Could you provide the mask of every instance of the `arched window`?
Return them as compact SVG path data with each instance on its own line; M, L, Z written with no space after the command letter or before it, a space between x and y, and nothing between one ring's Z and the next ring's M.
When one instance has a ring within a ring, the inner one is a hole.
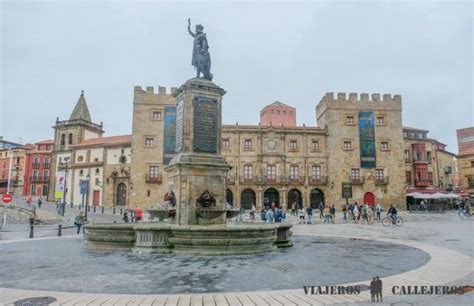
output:
M61 134L61 139L60 143L63 147L65 144L65 134Z
M68 142L69 145L72 145L73 143L73 134L71 133L69 133Z

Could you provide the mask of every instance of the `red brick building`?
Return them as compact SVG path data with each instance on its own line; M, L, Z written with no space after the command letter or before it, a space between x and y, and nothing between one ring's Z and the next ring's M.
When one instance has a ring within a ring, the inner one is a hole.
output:
M290 106L278 101L266 106L261 110L260 115L260 126L277 126L292 127L296 127L296 108Z
M54 143L52 139L35 143L34 148L26 153L26 164L23 191L23 195L30 196L47 196L49 189L49 183L51 175L51 160Z

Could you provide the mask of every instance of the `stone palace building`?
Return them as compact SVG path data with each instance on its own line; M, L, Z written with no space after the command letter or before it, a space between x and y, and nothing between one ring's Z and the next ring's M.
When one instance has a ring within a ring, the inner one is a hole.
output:
M341 205L347 201L372 204L404 206L406 201L405 195L408 190L449 190L454 185L454 154L445 151L445 145L427 137L428 131L402 126L402 100L400 95L326 93L315 106L315 126L296 126L296 109L278 101L265 106L260 113L260 122L255 125L222 125L221 153L231 167L226 176L227 202L234 205L241 204L248 209L255 203L258 209L267 203L276 202L287 208L293 204L317 207L319 203ZM50 184L50 198L57 198L58 172L64 176L67 162L67 203L79 204L82 200L80 189L81 180L90 179L89 205L112 207L155 207L164 201L165 194L171 190L165 169L174 155L175 147L175 126L177 115L175 93L178 88L159 87L156 93L152 87L135 86L134 90L132 135L103 137L102 124L93 123L82 93L69 120L56 120L54 148L52 156L54 178Z

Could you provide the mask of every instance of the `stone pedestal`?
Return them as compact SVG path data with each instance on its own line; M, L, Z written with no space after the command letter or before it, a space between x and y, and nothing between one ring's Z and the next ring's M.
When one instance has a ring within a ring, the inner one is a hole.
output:
M179 225L200 224L224 224L226 220L225 174L229 167L224 158L220 156L221 136L221 108L222 96L226 93L223 89L209 81L201 79L190 79L174 93L177 103L176 126L176 155L165 170L168 172L169 182L169 190L174 192L176 199L176 216L173 221ZM204 209L212 212L197 214L196 210L203 209L197 204L197 200L205 191L209 192L215 200L215 205Z

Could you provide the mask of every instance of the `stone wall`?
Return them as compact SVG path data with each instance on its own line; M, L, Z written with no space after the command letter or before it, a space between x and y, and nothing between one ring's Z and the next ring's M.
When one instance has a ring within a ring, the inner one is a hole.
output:
M131 187L129 200L130 206L150 207L163 202L163 195L168 189L166 180L163 169L163 147L164 123L163 119L165 105L176 105L175 100L171 94L177 89L171 87L171 92L167 93L165 87L159 87L158 93L155 93L153 87L147 87L144 91L140 86L136 86L134 90L133 111L132 144L131 182L134 184ZM147 179L148 172L150 166L158 166L162 175L162 180L151 180ZM145 145L146 138L152 138L154 141L154 145L149 147ZM157 116L153 117L154 112L161 112L159 120Z

